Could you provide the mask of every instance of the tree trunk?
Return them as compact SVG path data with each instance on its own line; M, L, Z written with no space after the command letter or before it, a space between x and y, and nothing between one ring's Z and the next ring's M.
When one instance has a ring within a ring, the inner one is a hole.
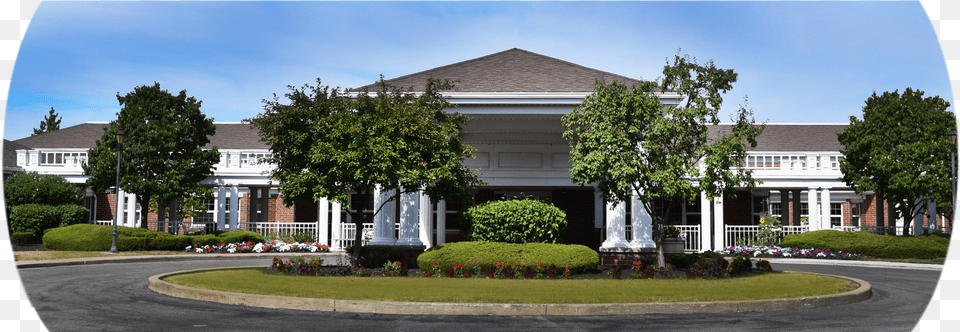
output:
M355 225L355 231L353 251L351 259L353 265L359 264L360 255L361 253L363 224L365 220L363 218L363 210L367 205L367 195L363 191L357 194L358 199L352 204L355 211L350 213Z
M142 195L139 199L141 207L140 216L140 223L141 221L140 228L148 229L149 204L152 195L148 192Z
M178 211L178 205L176 199L170 201L168 209L170 217L170 227L169 227L172 231L171 233L175 234L178 233L178 227L177 229L179 219L177 209Z
M160 232L166 232L166 207L162 197L157 197L157 204L158 210L157 208L158 221L156 230Z

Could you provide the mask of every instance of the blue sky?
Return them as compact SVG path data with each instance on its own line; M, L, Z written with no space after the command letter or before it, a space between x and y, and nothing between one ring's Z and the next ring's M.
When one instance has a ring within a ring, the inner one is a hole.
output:
M946 67L934 29L919 2L715 2L493 3L265 2L41 2L23 39L13 74L6 115L5 139L28 137L52 106L63 117L62 128L90 121L112 121L120 108L115 96L156 81L173 94L182 90L202 101L202 110L217 121L234 122L253 117L262 110L262 100L287 92L286 86L322 81L332 86L355 87L374 82L380 74L391 78L490 54L516 47L585 66L635 78L652 79L659 77L666 58L680 52L740 73L739 81L725 99L724 113L735 111L746 95L758 121L777 123L847 123L850 115L860 115L864 100L873 93L912 87L953 101Z

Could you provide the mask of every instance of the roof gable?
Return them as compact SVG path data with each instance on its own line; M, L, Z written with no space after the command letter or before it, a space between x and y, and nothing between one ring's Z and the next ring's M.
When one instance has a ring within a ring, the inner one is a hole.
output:
M592 92L596 81L607 83L615 81L631 86L639 84L640 80L589 68L565 61L519 49L514 48L497 53L387 80L385 82L401 88L423 91L428 78L456 81L454 91L463 92ZM376 83L349 90L356 91L367 89L371 91L376 90Z
M96 147L96 143L102 136L109 123L85 123L12 141L19 145L21 149L55 149L78 148L92 149ZM269 149L267 145L261 141L258 133L250 124L232 123L216 123L216 134L210 137L210 143L203 147L208 148L215 146L221 149Z

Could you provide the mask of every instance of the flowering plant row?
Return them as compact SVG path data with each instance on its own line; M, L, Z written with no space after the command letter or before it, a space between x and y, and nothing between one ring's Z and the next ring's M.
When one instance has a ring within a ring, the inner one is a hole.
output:
M862 255L853 253L833 252L829 249L810 248L806 249L788 247L784 248L775 246L771 247L765 246L731 246L723 250L717 250L716 252L723 255L736 255L741 254L756 257L802 258L840 259L858 259Z
M479 262L474 262L469 269L473 271L472 275L462 263L455 262L453 268L452 266L443 271L439 263L434 262L430 270L422 272L424 277L474 278L507 279L539 279L548 278L552 279L567 278L571 277L570 264L567 264L562 270L553 264L546 267L539 261L533 266L523 266L518 262L511 265L500 262L484 270Z
M301 243L295 242L277 241L254 243L249 241L244 243L222 243L219 245L206 245L200 246L196 244L186 247L184 251L194 251L198 253L237 253L292 252L330 252L329 246L319 243L309 242Z

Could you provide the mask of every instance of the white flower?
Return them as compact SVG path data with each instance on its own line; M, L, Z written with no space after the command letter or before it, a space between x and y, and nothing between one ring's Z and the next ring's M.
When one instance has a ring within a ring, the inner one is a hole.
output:
M228 253L235 253L236 249L234 248L229 248L227 249Z
M203 253L203 249L198 247L197 249L196 247L196 252L199 253Z
M192 248L192 246L188 246L190 245L186 246L185 250L188 251Z

